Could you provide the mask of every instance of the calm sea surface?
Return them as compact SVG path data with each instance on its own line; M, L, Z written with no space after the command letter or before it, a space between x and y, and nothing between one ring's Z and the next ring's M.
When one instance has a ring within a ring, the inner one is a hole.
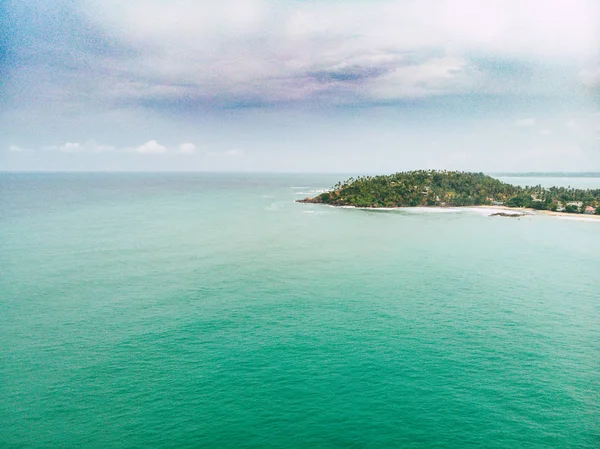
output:
M600 448L600 221L580 221L541 216L508 219L475 212L363 211L293 203L346 177L337 175L0 174L0 447L209 447ZM505 179L522 184L556 184L600 188L600 179Z

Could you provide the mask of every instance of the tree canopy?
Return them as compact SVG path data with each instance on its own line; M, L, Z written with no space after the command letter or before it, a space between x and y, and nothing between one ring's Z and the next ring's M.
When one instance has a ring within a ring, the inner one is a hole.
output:
M511 185L481 173L450 171L419 170L378 176L363 176L346 180L335 185L331 190L311 199L310 197L299 202L321 203L340 206L373 207L458 206L489 205L501 203L509 207L526 207L543 210L555 210L568 207L572 212L583 212L585 205L600 206L600 189L586 190L561 187L544 188L540 185L523 187ZM573 211L574 204L567 203L583 203Z

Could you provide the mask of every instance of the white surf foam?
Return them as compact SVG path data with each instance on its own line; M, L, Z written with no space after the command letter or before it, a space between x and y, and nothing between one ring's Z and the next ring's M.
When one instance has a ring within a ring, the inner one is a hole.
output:
M568 216L554 216L557 218L564 220L576 221L595 222L600 223L600 219L589 217L584 217L572 216L574 217Z
M489 216L500 213L507 215L516 216L530 216L537 215L535 212L523 210L514 210L494 208L477 207L475 208L465 207L464 210L468 212L474 212L482 215Z

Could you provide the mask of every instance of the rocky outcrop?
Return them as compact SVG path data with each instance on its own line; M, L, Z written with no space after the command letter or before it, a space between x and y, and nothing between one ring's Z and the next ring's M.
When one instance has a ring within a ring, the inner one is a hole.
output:
M513 213L499 212L497 213L491 214L490 217L497 216L504 217L508 217L515 218L525 216L526 214Z

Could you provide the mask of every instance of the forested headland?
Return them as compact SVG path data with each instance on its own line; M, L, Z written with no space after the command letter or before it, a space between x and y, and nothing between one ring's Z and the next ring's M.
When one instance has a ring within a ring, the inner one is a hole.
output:
M337 206L350 206L370 208L392 207L445 206L450 207L492 205L503 205L509 207L526 208L577 213L600 213L600 189L578 189L562 187L522 186L511 185L482 173L450 171L418 170L378 176L363 176L346 180L335 185L332 189L313 198L307 198L298 202L307 203L319 203Z

